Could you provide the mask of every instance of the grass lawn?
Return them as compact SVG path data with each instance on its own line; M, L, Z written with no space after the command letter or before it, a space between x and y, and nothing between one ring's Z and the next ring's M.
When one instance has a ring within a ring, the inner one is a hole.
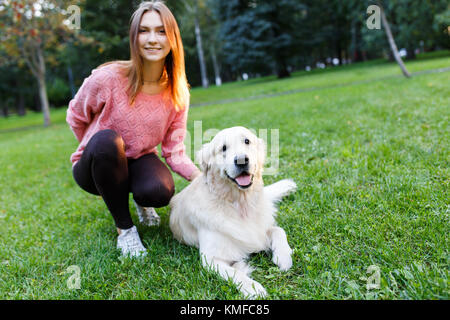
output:
M287 272L281 272L272 264L270 253L253 254L249 262L256 268L252 276L268 290L270 299L449 299L449 194L450 180L449 161L450 72L417 75L410 79L393 76L401 73L396 65L379 61L310 72L297 72L291 79L277 80L271 77L224 85L218 88L192 90L192 104L211 103L190 110L188 129L193 137L194 121L202 121L203 130L241 125L256 129L279 129L280 147L278 175L265 176L266 184L288 177L296 180L299 190L281 203L277 220L286 232L293 252L293 267ZM168 224L168 208L157 209L162 218L160 228L139 226L134 207L129 205L144 244L151 253L142 260L119 259L119 251L115 249L117 236L112 218L102 200L81 190L73 180L69 158L78 145L65 120L65 109L52 110L53 126L46 128L32 125L42 123L41 114L31 114L24 118L0 119L0 204L0 299L242 299L234 285L202 269L197 249L182 245L173 239ZM407 63L410 71L450 67L449 55ZM317 90L231 103L213 103L228 98L255 96L313 87ZM74 272L66 270L74 264L80 268L80 290L69 289L67 282ZM368 279L377 275L374 271L367 272L370 266L380 271L379 289L366 289ZM188 183L174 174L177 191L183 189ZM342 83L350 85L333 87Z

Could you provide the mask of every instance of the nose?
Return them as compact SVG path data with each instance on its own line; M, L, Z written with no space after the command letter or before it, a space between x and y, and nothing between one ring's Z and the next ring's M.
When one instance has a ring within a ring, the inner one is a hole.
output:
M147 41L151 43L155 43L156 41L156 37L155 32L151 31L148 34Z
M239 155L235 157L234 160L235 165L240 168L243 169L247 168L249 163L249 157L248 159L247 155Z

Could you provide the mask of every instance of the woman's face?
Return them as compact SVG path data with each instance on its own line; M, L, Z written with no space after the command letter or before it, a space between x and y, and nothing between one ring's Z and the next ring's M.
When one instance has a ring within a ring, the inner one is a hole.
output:
M140 55L144 58L142 59L152 62L157 62L165 59L165 57L170 53L170 45L159 13L155 11L147 11L142 17L139 29L138 39Z

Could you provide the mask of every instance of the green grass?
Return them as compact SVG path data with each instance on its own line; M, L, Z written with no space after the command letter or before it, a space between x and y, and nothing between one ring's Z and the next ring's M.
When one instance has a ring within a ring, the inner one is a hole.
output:
M193 138L193 122L201 119L203 130L241 125L256 129L278 129L280 136L280 163L278 175L265 177L266 184L288 177L296 180L299 190L281 203L277 221L286 231L293 252L293 267L287 272L281 272L272 264L270 253L257 253L249 261L256 269L252 276L267 289L270 299L449 299L449 192L450 182L449 161L450 72L418 75L408 80L401 77L389 77L380 81L375 79L390 72L399 74L394 64L367 63L308 74L297 74L291 79L279 81L271 78L224 85L220 88L194 89L192 99L196 103L221 100L225 97L241 97L363 80L374 73L372 82L259 99L194 108L190 110L188 128ZM77 141L64 121L65 110L52 110L53 126L11 130L43 122L36 114L23 118L0 119L0 187L0 299L238 299L243 298L234 286L202 268L197 250L180 244L172 237L168 224L168 208L157 209L163 220L157 229L137 225L144 244L150 251L149 257L139 260L121 260L115 246L117 237L112 219L102 200L81 190L73 180L69 156L77 148ZM418 61L407 65L412 72L450 65L448 56ZM380 267L380 289L366 290L367 268L372 265ZM81 273L81 290L70 290L66 282L72 274L65 271L72 265L80 266ZM177 192L188 183L174 174ZM136 222L135 209L129 204Z
M309 72L303 71L298 71L293 73L291 78L279 80L274 76L253 79L231 83L227 83L219 87L213 86L207 89L199 88L193 88L192 93L191 104L205 104L220 100L247 98L254 96L275 94L287 91L296 90L307 90L311 88L323 88L340 85L396 77L403 77L397 64L384 61L386 60L379 59L355 64L325 69L315 69ZM405 64L409 72L418 72L426 70L450 67L450 51L441 51L433 53L429 53L414 61L406 61Z

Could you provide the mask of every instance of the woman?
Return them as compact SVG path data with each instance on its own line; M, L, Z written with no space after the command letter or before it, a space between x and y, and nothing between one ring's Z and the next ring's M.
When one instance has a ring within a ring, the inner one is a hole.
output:
M167 206L174 193L174 182L169 170L158 157L156 146L161 143L162 156L173 171L190 181L200 173L198 169L186 155L183 142L185 135L189 101L189 92L185 71L183 47L177 23L171 12L161 1L142 2L132 16L130 26L130 60L105 63L93 71L70 102L67 112L67 121L80 144L71 157L74 179L81 188L89 193L101 196L112 215L119 234L117 244L123 255L138 256L147 254L131 218L128 201L131 191L138 212L140 221L149 225L159 223L159 218L153 208Z

